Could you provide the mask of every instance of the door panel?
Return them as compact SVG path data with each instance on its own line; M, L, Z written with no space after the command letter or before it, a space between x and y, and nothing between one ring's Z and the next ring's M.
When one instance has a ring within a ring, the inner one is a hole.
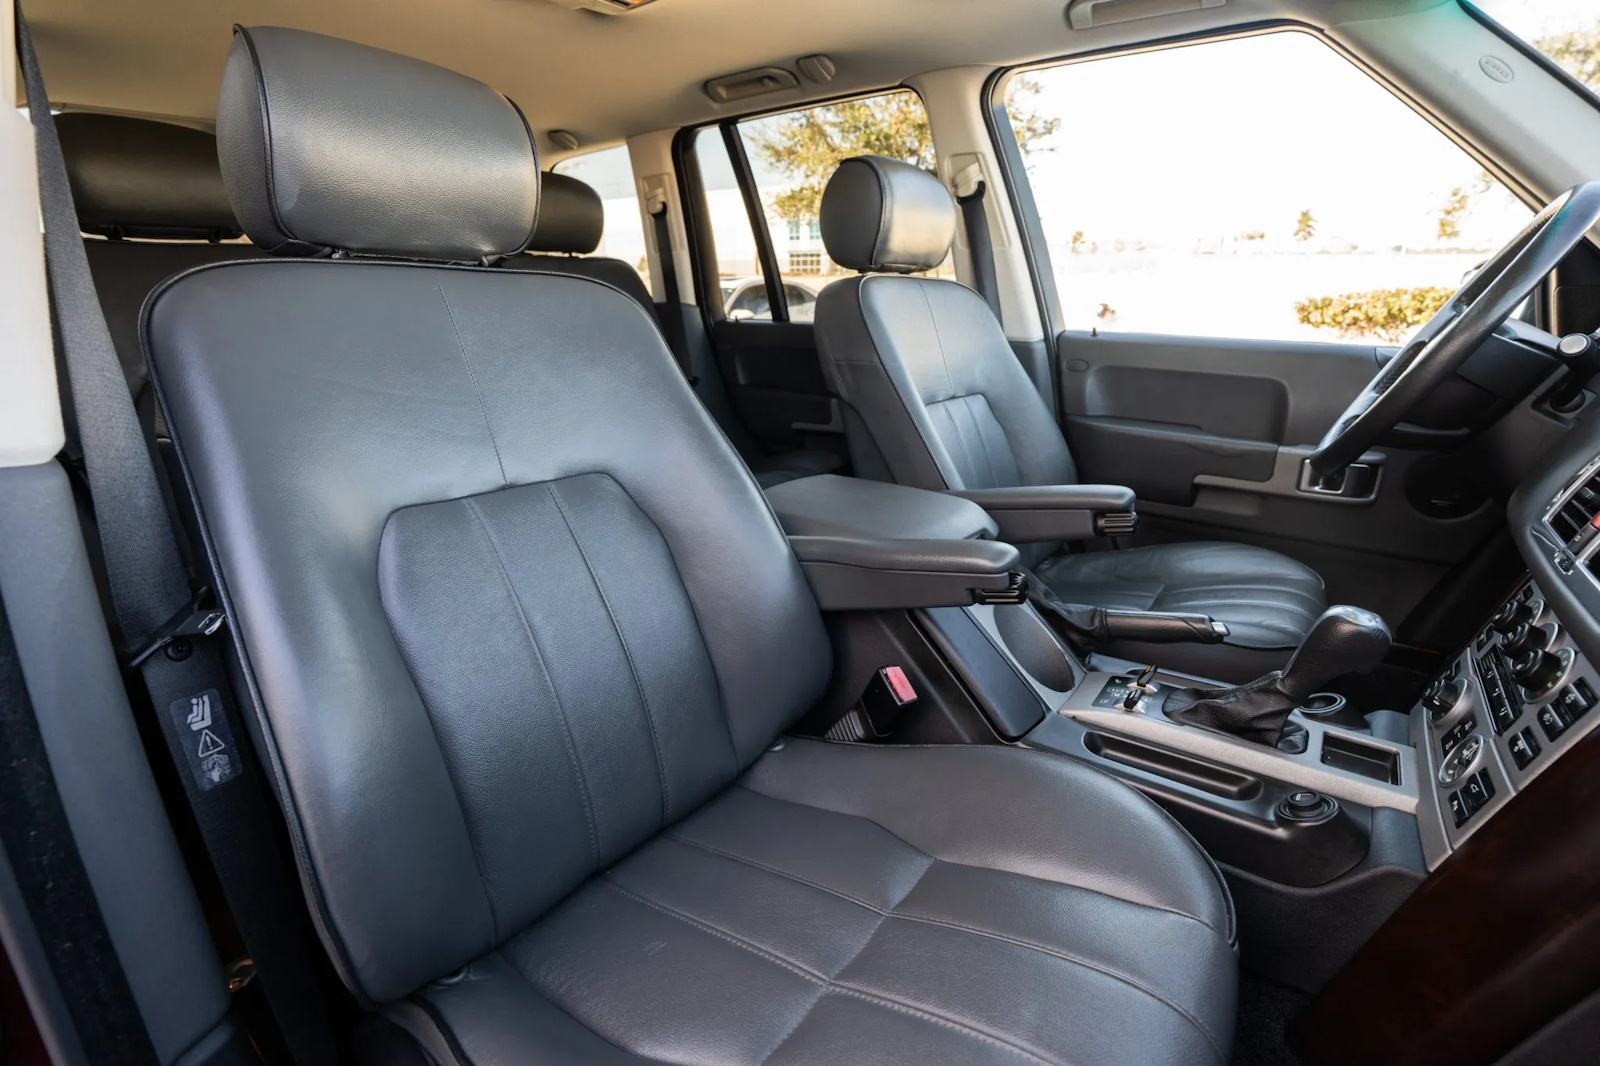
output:
M738 321L722 319L713 323L712 339L717 359L733 407L751 433L767 446L780 448L817 447L843 451L843 440L836 407L823 378L812 324L793 322Z
M1355 602L1382 600L1451 564L1483 540L1501 519L1492 503L1460 518L1444 520L1423 515L1408 499L1407 485L1450 458L1385 446L1368 455L1378 472L1372 499L1355 500L1318 495L1301 487L1301 463L1321 436L1371 378L1390 351L1367 345L1227 340L1149 335L1064 332L1058 338L1062 412L1081 480L1133 486L1156 537L1192 539L1219 535L1277 548L1316 566L1342 596ZM1373 588L1374 571L1395 573L1396 589Z

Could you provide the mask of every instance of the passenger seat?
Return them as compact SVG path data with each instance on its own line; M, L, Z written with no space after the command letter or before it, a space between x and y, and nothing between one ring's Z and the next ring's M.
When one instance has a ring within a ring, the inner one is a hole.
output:
M437 1064L690 1062L779 1066L842 1062L1182 1064L1229 1061L1237 982L1233 915L1222 874L1176 822L1138 792L1077 760L993 745L894 748L779 737L825 692L833 667L829 636L806 578L749 473L684 383L652 322L616 290L589 280L476 266L523 248L537 213L539 176L525 120L503 96L463 76L404 57L297 30L239 29L218 100L219 145L236 214L274 260L216 265L164 286L151 300L144 328L156 380L208 539L246 693L321 941L350 990L412 1034Z
M603 204L595 189L581 181L558 173L543 173L539 214L527 254L510 257L503 265L512 269L562 274L599 280L618 289L644 307L659 322L660 313L635 268L620 259L591 255L601 242L604 224ZM689 346L699 349L687 355L699 380L693 383L696 393L753 472L763 489L808 476L838 471L844 464L842 456L825 450L801 449L768 452L751 435L728 403L720 382L707 380L717 372L702 337L689 337ZM681 362L685 353L675 353Z

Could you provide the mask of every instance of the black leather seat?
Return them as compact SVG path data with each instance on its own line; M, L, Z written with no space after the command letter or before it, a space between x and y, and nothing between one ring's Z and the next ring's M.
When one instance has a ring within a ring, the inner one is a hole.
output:
M633 300L594 280L478 267L527 243L538 201L538 172L525 124L511 103L478 83L417 61L295 30L241 30L226 64L217 118L224 171L237 214L256 243L288 256L337 250L345 256L232 263L186 274L153 296L145 327L155 378L215 561L256 723L323 942L347 985L447 1063L1226 1062L1237 976L1229 895L1215 867L1176 823L1135 791L1073 760L1001 747L876 748L777 738L821 693L831 670L829 642L807 583L749 472L689 390L654 325Z
M173 124L131 117L69 111L57 117L57 125L82 232L98 236L85 239L85 251L116 351L141 415L149 427L154 405L148 390L148 374L139 339L138 320L144 300L166 278L198 266L262 255L253 245L236 241L242 232L227 201L212 134Z
M660 314L638 272L623 260L590 254L600 245L604 230L604 207L598 194L586 183L564 175L546 172L541 178L542 186L538 220L527 253L509 257L502 265L510 269L566 274L600 280L626 293L655 318ZM832 452L810 449L789 449L772 452L763 449L739 421L719 389L713 389L710 382L696 382L697 393L765 488L810 476L832 472L843 466L840 456Z
M975 292L954 281L904 275L930 269L945 258L954 233L956 209L947 190L932 174L896 160L859 156L842 163L826 187L820 211L823 240L832 260L863 275L834 282L819 296L815 321L822 362L843 404L855 474L934 490L1070 484L1077 480L1073 459L1053 417L1017 360L989 306ZM1283 664L1325 606L1322 580L1312 569L1273 551L1236 544L1186 543L1149 546L1108 554L1057 554L1059 545L1031 545L1025 554L1038 576L1068 603L1206 613L1230 626L1231 635L1222 646L1112 644L1110 652L1227 681L1246 681Z

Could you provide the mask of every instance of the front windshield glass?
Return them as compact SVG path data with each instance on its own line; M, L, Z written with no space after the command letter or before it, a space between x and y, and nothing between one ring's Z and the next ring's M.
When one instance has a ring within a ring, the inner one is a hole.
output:
M1475 0L1475 6L1495 21L1520 37L1557 64L1592 91L1600 93L1600 0Z

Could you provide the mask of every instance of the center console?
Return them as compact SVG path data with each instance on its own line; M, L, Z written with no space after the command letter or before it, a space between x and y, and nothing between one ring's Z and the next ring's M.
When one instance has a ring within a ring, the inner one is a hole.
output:
M1506 600L1468 646L1431 685L1412 717L1412 741L1427 780L1418 808L1419 826L1430 868L1436 866L1560 756L1600 717L1594 710L1600 690L1600 675L1573 641L1536 583L1529 579Z

